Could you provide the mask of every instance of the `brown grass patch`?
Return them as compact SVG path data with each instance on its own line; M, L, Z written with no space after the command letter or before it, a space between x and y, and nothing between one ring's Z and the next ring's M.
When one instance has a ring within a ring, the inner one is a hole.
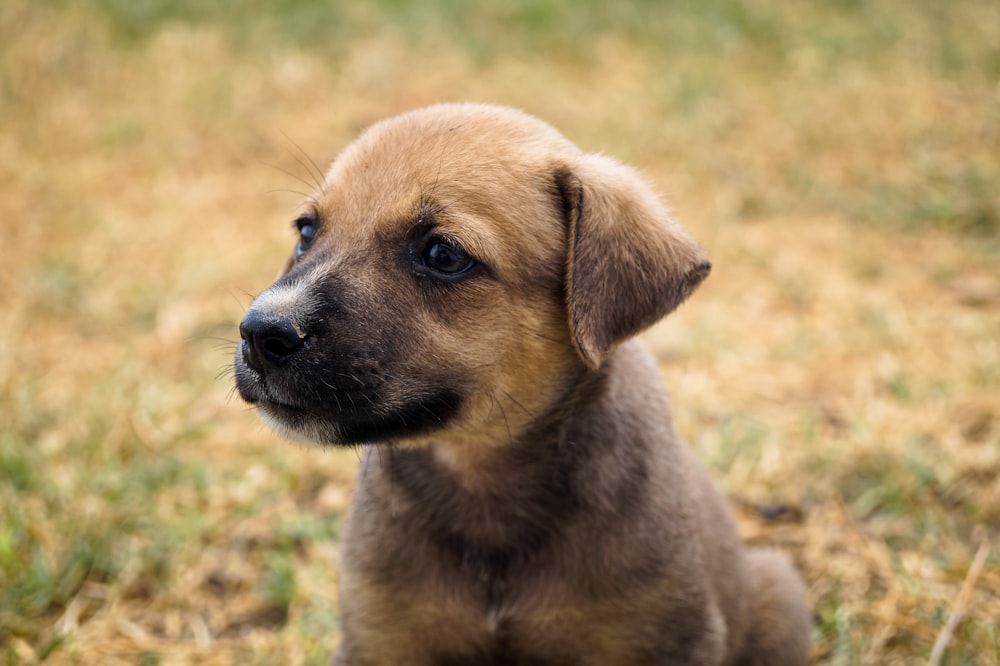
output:
M814 663L923 664L960 599L963 613L944 651L947 664L998 664L1000 477L1000 127L1000 9L978 2L801 5L703 3L681 11L631 3L591 20L558 4L491 5L462 19L443 6L423 14L398 14L386 3L346 11L323 41L323 12L307 2L252 18L212 16L177 2L177 16L134 17L111 0L89 4L9 2L0 7L0 170L3 229L0 304L0 654L8 663L197 664L324 663L336 642L337 526L349 498L355 455L295 448L276 440L231 394L225 368L243 306L270 280L292 240L286 222L309 185L297 143L321 165L370 121L414 106L450 99L498 101L536 112L589 150L605 150L644 168L668 192L679 216L708 247L717 270L693 301L646 336L663 362L679 425L738 507L748 540L785 547L802 567L819 617ZM978 576L968 574L982 543L989 552Z

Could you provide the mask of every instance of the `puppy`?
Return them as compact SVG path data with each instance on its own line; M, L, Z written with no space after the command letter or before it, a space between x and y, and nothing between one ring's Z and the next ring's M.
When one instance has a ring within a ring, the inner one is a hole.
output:
M322 445L365 446L356 492L344 532L340 578L342 643L332 662L339 666L803 664L812 624L803 586L788 561L773 553L743 549L725 505L673 429L654 361L633 336L679 306L710 272L709 260L635 172L606 157L584 154L549 125L509 108L462 104L429 107L378 123L345 149L295 220L300 239L276 283L256 298L240 326L242 341L234 357L239 394L281 435Z

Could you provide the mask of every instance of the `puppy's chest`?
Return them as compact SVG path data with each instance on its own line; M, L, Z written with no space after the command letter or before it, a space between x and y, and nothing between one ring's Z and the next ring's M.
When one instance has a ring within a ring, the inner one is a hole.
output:
M511 525L518 537L508 542L517 546L492 544L462 530L428 529L424 521L410 521L414 516L399 516L408 525L396 534L406 548L379 550L379 556L368 562L376 566L365 575L382 590L372 598L390 601L389 607L358 609L363 616L386 618L401 643L421 653L419 660L411 651L407 663L435 666L469 665L557 666L580 663L574 642L564 640L577 629L568 611L587 603L569 582L567 555L562 552L563 539L547 530ZM363 599L344 599L346 605L365 604Z
M489 593L497 595L488 602L483 599L484 589L478 594L466 596L461 602L449 607L439 605L423 621L414 626L414 637L424 637L427 650L425 656L428 666L454 666L474 664L485 666L559 666L581 663L577 641L565 641L575 630L565 611L549 606L546 599L526 593L517 585L492 588ZM429 636L435 636L430 642L425 639Z
M461 531L444 531L434 534L412 534L410 543L415 546L409 553L396 553L390 566L397 575L382 580L414 593L419 597L440 598L443 590L455 603L443 606L444 614L453 616L441 620L456 622L475 621L484 637L492 637L503 643L520 635L522 627L536 625L550 614L553 604L560 606L581 602L565 579L566 557L560 557L562 540L550 534L531 534L511 545L490 544ZM553 566L558 561L563 561L563 567Z
M580 663L541 629L563 621L558 610L573 607L578 600L566 597L567 587L548 578L538 578L539 571L495 553L468 555L456 561L456 553L425 543L411 543L407 557L384 552L376 570L345 572L350 593L341 598L345 619L344 633L359 663L405 663L414 666L504 665L545 666Z

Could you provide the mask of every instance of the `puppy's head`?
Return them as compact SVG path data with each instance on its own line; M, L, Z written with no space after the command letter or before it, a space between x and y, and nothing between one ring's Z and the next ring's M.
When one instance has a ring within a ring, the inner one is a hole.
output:
M500 444L514 439L568 395L583 375L598 369L616 346L678 306L708 273L709 264L702 250L671 217L637 173L607 158L583 154L550 126L514 110L478 105L444 105L412 112L374 125L346 149L330 168L322 189L306 202L295 221L300 239L276 283L257 297L240 326L242 342L234 355L238 390L281 435L327 444L460 442L465 445Z

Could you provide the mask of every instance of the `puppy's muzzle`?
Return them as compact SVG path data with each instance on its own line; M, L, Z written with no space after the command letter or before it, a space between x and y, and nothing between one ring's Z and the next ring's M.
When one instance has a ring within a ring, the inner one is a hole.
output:
M290 302L282 302L282 310L292 313L290 317L268 310L274 306L274 292L249 311L240 324L241 342L235 354L236 386L243 400L255 406L270 425L286 436L324 444L365 444L417 436L442 428L460 412L466 392L465 385L451 374L441 375L425 370L414 371L407 357L399 355L399 332L388 325L345 317L343 311L366 311L362 308L345 308L326 291L316 291L308 300L309 315L302 315L302 306L292 308Z
M290 320L278 315L258 312L251 310L243 319L239 328L242 341L241 347L244 360L249 367L263 374L277 369L286 363L303 345L305 338Z

